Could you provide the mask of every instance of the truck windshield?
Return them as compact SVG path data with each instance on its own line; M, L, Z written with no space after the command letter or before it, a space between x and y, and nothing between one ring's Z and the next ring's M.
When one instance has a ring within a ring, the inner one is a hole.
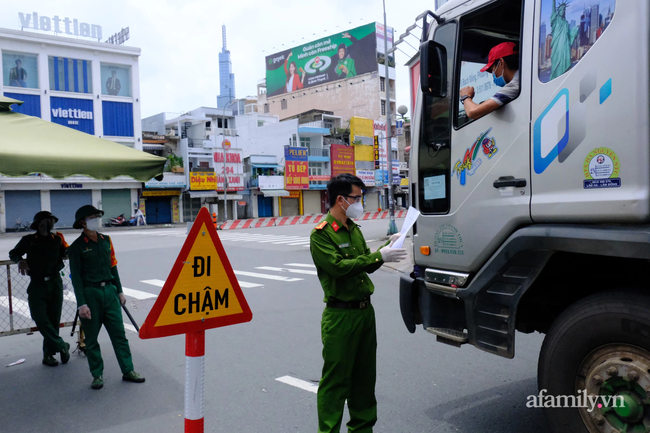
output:
M418 151L418 182L419 206L421 213L432 214L448 213L450 208L451 129L452 111L452 105L450 99L453 94L452 87L454 58L457 26L455 22L450 22L438 28L435 33L434 40L446 48L448 75L446 98L423 95L422 118Z

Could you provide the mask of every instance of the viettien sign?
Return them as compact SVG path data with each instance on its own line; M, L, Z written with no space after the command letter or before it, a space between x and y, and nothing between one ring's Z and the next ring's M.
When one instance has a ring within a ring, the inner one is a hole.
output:
M25 13L19 12L19 17L22 28L31 28L35 30L50 31L57 33L63 33L69 35L87 37L100 40L102 37L102 30L101 26L94 24L90 24L66 17L62 19L56 14L52 18L45 16L39 16L37 12L30 13Z
M202 208L196 218L178 257L151 311L140 329L139 336L144 339L162 337L199 331L251 321L252 314L212 222L208 208Z
M72 128L79 131L94 135L94 125L93 104L93 100L56 97L50 97L51 113L51 122Z

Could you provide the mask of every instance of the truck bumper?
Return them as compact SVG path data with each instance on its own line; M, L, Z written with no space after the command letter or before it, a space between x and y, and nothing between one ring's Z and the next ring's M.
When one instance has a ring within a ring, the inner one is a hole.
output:
M400 279L399 301L401 314L405 325L410 333L414 333L416 329L416 320L415 313L417 306L417 302L419 291L417 280L403 274Z

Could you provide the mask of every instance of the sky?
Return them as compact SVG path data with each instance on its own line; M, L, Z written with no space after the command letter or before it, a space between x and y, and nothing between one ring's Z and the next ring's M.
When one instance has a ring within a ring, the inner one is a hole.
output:
M104 39L128 26L132 37L124 45L141 48L140 67L140 93L143 118L162 112L180 113L202 106L216 106L216 98L219 92L218 55L222 46L221 28L224 23L227 28L227 44L231 54L237 98L256 94L258 82L265 77L265 56L325 36L375 21L383 23L382 0L330 0L325 2L305 0L240 1L234 0L114 0L108 2L73 0L37 0L18 2L0 0L3 12L0 16L0 27L20 30L19 12L28 13L36 12L41 16L77 19L81 22L101 25ZM415 17L427 9L433 9L434 0L386 0L387 25L395 28L397 38L414 22ZM403 66L417 51L402 42L396 52L397 70L397 105L410 106L408 68ZM409 36L406 41L416 48L419 44L419 29L415 29L416 37Z

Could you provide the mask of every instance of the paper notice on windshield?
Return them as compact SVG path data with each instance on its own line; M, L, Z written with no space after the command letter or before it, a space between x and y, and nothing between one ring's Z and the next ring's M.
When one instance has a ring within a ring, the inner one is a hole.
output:
M393 245L391 248L403 248L403 244L408 233L420 215L420 212L416 209L412 207L409 207L405 220L402 227L400 231L401 236Z
M427 200L444 199L446 195L445 175L438 175L424 178L424 199Z

